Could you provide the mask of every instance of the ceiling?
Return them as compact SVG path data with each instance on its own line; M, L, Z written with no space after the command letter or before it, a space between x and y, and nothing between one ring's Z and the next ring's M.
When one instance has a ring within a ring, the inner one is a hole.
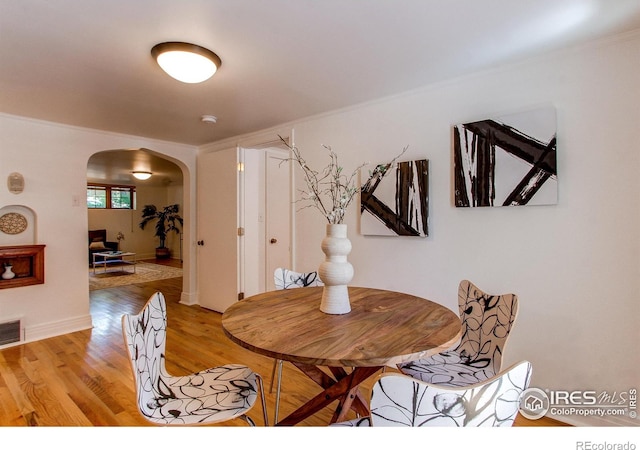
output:
M384 97L602 37L640 29L640 0L188 0L0 0L0 112L89 128L199 145ZM156 43L175 40L195 43L213 50L223 59L221 70L205 83L194 85L180 83L166 75L151 58L150 50ZM206 113L218 117L217 124L203 124L199 118Z
M183 184L183 176L182 171L176 164L158 156L154 153L146 149L137 149L136 151L126 150L112 150L100 152L92 155L88 162L87 169L87 182L102 183L143 186L179 186ZM147 180L141 181L134 178L132 174L133 170L151 172L152 176Z

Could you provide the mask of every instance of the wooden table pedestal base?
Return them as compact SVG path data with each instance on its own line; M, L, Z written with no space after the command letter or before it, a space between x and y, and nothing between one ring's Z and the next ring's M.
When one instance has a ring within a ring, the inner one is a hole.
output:
M359 389L359 385L367 379L381 370L383 366L365 367L355 367L351 373L347 373L343 367L328 367L335 379L324 372L316 366L292 362L296 367L325 390L275 425L282 426L295 425L335 401L340 401L332 418L331 423L344 421L348 412L352 409L362 417L369 416L368 399L364 399Z

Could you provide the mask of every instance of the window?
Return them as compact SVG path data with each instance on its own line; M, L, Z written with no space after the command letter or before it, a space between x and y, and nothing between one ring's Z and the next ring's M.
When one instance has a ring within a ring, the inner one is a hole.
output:
M101 185L89 184L87 187L87 207L91 209L134 209L135 205L135 186Z

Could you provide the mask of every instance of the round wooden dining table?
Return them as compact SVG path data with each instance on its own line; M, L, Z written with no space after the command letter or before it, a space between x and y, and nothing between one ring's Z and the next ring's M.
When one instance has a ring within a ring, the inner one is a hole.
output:
M234 342L256 353L290 362L324 389L276 425L295 425L335 401L339 402L331 422L344 421L349 410L353 409L362 416L369 415L368 400L363 398L358 389L359 385L384 367L423 358L452 347L461 335L461 322L457 314L443 306L423 298L399 292L363 287L348 287L352 312L341 315L325 314L319 310L323 286L271 291L249 297L230 306L222 316L222 326L226 335ZM319 367L328 367L330 374Z

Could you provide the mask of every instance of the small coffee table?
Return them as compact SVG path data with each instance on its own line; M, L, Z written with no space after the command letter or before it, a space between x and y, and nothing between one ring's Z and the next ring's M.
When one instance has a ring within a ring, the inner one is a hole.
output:
M100 265L104 266L104 273L106 273L110 265L117 265L117 269L121 271L125 271L125 267L132 266L134 270L130 273L136 273L136 253L131 252L113 251L106 251L104 252L99 252L93 253L93 273L96 274L96 267ZM102 257L102 260L96 260L96 257Z

